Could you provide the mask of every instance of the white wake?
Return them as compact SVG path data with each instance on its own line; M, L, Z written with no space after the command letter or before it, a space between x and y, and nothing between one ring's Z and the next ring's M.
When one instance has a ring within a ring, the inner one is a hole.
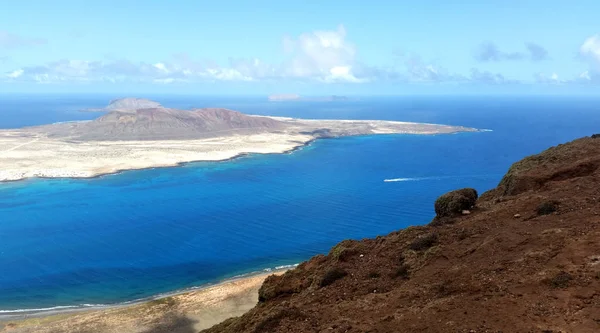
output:
M427 178L395 178L391 179L384 179L384 182L401 182L412 181L416 181L425 179Z

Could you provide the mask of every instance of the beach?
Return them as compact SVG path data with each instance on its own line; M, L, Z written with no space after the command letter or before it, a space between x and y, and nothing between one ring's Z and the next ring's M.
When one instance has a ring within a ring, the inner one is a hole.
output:
M167 332L192 333L210 327L228 318L241 315L256 305L258 298L258 290L266 277L272 274L283 274L286 269L228 280L218 284L161 298L128 305L109 306L101 309L69 310L16 315L9 317L0 317L0 332L23 333L78 333L82 332L111 333L138 333Z

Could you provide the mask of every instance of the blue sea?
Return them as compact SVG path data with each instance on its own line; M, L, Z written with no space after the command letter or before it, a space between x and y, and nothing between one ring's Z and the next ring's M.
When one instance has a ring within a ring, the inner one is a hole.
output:
M600 98L543 96L435 96L362 98L352 101L324 102L267 102L264 97L200 97L147 95L167 106L180 108L218 106L235 109L246 113L310 118L399 120L469 126L493 131L447 135L382 135L319 140L290 154L252 155L224 162L197 162L178 167L131 171L89 179L34 179L0 184L0 313L13 313L17 310L120 303L216 282L236 276L301 262L318 253L325 253L340 240L372 237L410 226L427 224L434 217L433 204L436 197L449 190L470 186L481 192L494 188L512 162L557 144L600 132ZM92 119L99 114L79 112L82 108L101 107L116 95L0 95L0 129L66 121Z

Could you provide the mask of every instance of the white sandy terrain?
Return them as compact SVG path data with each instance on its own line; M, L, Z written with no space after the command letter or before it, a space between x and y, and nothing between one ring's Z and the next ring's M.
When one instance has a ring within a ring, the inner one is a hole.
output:
M30 138L10 137L0 134L0 181L16 180L33 177L92 177L127 170L155 167L175 166L181 163L195 161L217 161L229 159L244 153L283 153L312 140L312 136L265 133L252 135L193 140L133 141L110 141L72 142L40 137L32 140Z
M333 137L353 135L402 133L413 134L427 134L450 133L475 130L468 128L441 125L380 121L328 120L307 120L271 117L285 124L284 129L264 130L257 133L242 133L234 131L213 132L210 137L193 139L161 140L93 141L67 137L52 137L39 128L0 131L0 181L11 181L34 177L61 177L86 178L128 170L158 167L175 166L181 163L196 161L217 161L226 160L246 153L283 153L294 149L320 137Z

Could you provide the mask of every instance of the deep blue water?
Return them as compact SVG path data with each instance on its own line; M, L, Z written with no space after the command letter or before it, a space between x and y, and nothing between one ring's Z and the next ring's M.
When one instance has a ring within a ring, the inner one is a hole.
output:
M510 165L523 157L557 144L600 131L600 99L555 97L415 97L366 99L350 102L269 103L260 98L149 96L173 107L225 106L249 113L316 118L387 119L463 125L494 130L489 132L429 136L389 135L321 140L291 154L250 156L226 162L188 164L182 167L133 171L91 179L37 179L0 184L0 310L10 310L84 304L116 303L212 282L236 275L299 262L327 250L342 239L374 237L408 226L428 223L433 216L433 202L438 195L456 188L470 186L482 192L495 186ZM93 118L98 114L80 113L81 108L103 106L112 96L0 96L0 129L52 122ZM383 182L395 178L414 178L410 181Z

